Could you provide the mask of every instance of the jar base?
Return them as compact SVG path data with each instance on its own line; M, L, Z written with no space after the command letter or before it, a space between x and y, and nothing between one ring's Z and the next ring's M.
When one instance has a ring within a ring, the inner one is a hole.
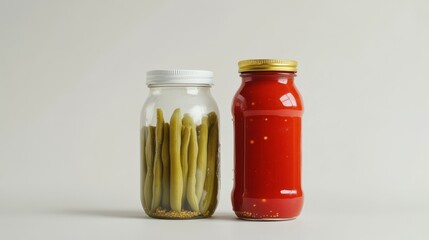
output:
M296 219L296 217L290 218L250 218L242 217L238 217L239 219L249 221L291 221Z
M179 219L177 220L184 219L195 219L208 218L212 216L213 212L214 211L209 211L204 214L203 213L184 209L181 211L175 211L159 207L155 210L151 211L145 210L145 213L150 217L158 219Z

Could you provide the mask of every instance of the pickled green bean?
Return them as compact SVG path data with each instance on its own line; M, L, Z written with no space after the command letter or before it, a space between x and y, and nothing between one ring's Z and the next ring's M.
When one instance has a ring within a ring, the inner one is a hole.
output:
M210 205L206 213L206 217L212 215L216 208L218 203L218 193L219 187L218 189L219 179L219 156L219 126L219 121L215 112L211 112L210 114L209 112L209 120L211 115L212 117L212 127L216 127L217 129L217 133L213 134L213 136L218 139L214 142L216 145L215 149L214 147L215 153L215 162L213 163L215 167L215 174L213 182L213 188L212 197L210 203Z
M210 128L209 133L207 152L207 173L204 185L204 191L206 195L201 200L200 205L200 209L202 214L207 215L211 214L214 209L209 208L213 205L213 201L217 201L217 183L215 187L215 181L217 181L217 169L218 147L218 123L215 114L214 117L212 116Z
M155 134L155 127L153 126L149 126L148 128L148 132L146 142L146 170L147 168L144 186L144 204L146 207L146 211L149 211L151 207L152 199L152 195L153 173L153 164L154 156Z
M170 175L170 166L169 145L169 125L168 123L164 123L163 135L162 152L162 156L161 156L163 168L162 183L162 202L161 204L164 209L169 209L170 207Z
M152 205L151 210L153 211L160 206L162 197L162 162L161 157L162 151L163 131L164 119L163 115L162 110L158 108L157 111L157 116L156 133L155 139L156 143L155 152L154 162L153 177L153 189L152 187L153 194Z
M208 114L208 118L209 130L210 132L210 129L213 125L214 127L214 124L218 122L217 115L215 112L211 112Z
M192 129L193 124L194 125L192 117L188 114L184 114L184 116L182 120L182 128L183 130L182 135L182 139L181 160L182 164L183 180L184 184L183 193L184 193L182 199L184 204L186 203L187 195L188 182L189 164L189 149L190 137Z
M145 150L146 146L147 131L147 127L143 126L141 129L140 138L141 145L140 148L141 152L140 156L141 160L140 164L141 168L141 180L140 178L141 189L140 193L141 195L141 201L144 209L147 209L147 206L145 205L144 196L144 184L147 171L146 158Z
M186 125L182 127L182 131L181 148L181 165L182 169L183 185L183 193L186 193L187 189L187 185L188 165L188 151L190 135L190 127ZM186 194L182 194L182 204L185 204L186 198ZM185 121L183 121L182 124L183 125Z
M196 128L195 123L194 123L191 118L190 126L191 125L189 146L188 157L189 161L188 170L187 193L186 191L187 199L189 205L193 211L198 212L199 212L199 205L197 196L195 191L196 183L196 170L197 166L198 148L198 142Z
M217 138L216 142L215 140L216 147L214 148L216 152L215 153L215 162L213 163L215 167L215 174L213 184L213 188L212 197L210 205L206 214L206 216L210 216L213 213L217 206L218 202L218 195L219 185L218 187L219 182L219 178L218 174L219 174L219 152L219 121L215 112L211 112L210 114L209 112L209 120L211 115L212 117L212 128L214 125L217 129L217 134L213 134L215 138Z
M198 143L198 155L197 162L196 183L196 193L198 200L199 201L200 201L203 193L203 189L206 176L207 160L207 151L208 129L208 119L207 115L206 115L202 117L202 122L200 128Z
M181 139L182 124L181 113L180 109L175 109L172 115L170 122L170 159L171 163L170 180L170 205L172 210L177 211L181 211L182 205L183 184L183 180L180 157Z

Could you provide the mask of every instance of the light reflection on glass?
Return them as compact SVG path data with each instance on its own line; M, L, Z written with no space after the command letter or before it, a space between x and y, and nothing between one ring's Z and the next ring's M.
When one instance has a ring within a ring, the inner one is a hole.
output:
M280 191L281 194L286 195L292 195L297 194L297 190L292 190L284 189Z
M189 87L185 90L187 90L187 94L192 95L197 95L199 90L198 88L194 87Z
M195 105L189 109L188 113L194 120L196 124L201 124L201 119L204 114L207 110L207 109L200 105Z
M293 106L297 106L296 100L292 94L290 93L288 93L286 94L281 97L280 96L280 100L284 106L289 107Z
M288 83L288 79L286 78L282 78L278 80L279 83L287 85L286 84Z

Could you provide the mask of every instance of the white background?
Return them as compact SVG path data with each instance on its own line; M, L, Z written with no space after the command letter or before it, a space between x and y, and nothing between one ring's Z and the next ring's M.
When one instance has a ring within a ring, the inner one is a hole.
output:
M429 5L425 0L391 1L348 1L340 0L318 1L172 1L40 1L0 0L0 239L113 239L196 238L301 239L427 239L429 216L429 124L428 101ZM139 203L139 113L148 91L145 85L145 74L147 70L172 68L213 70L215 74L215 85L212 90L221 112L222 178L220 205L213 219L176 221L150 219L145 216ZM286 222L248 222L235 219L230 202L233 163L232 144L231 100L240 83L236 61L250 58L283 58L299 60L299 70L296 82L306 103L303 124L303 185L305 193L305 206L302 214L297 220Z

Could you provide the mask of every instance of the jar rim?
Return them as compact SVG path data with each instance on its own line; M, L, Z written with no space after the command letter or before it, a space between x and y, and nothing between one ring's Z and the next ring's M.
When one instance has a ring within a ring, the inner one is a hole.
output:
M146 82L148 86L155 85L163 85L178 84L185 85L189 84L193 85L197 84L198 85L213 85L213 72L204 70L191 70L175 69L170 70L152 70L147 72L147 78Z

